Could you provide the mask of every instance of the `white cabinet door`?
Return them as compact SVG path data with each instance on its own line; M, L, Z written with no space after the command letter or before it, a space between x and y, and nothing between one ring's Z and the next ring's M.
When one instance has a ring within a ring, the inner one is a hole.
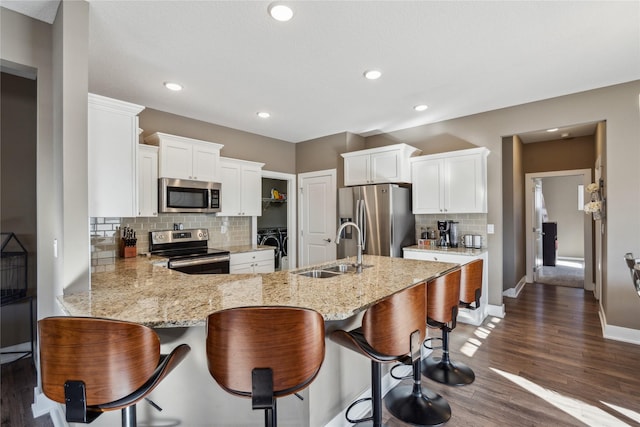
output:
M401 154L400 150L391 150L379 153L371 154L370 159L370 170L371 180L373 183L402 182Z
M482 156L478 154L457 156L446 159L446 181L448 184L445 189L445 208L447 212L470 213L475 213L486 212L486 207L484 206L485 196L485 187L483 179L483 175Z
M235 159L226 158L222 157L220 161L220 179L222 186L221 192L222 196L221 204L222 210L217 216L261 216L262 212L261 205L261 168L265 164Z
M342 154L344 161L344 182L345 186L374 184L377 183L411 183L411 177L409 159L413 156L419 154L420 150L406 144L396 144L388 146L351 152Z
M159 178L169 178L216 182L220 180L219 173L220 151L223 145L215 143L161 133L157 132L145 138L145 143L159 147Z
M345 185L362 185L370 183L370 175L369 171L370 163L370 155L357 155L359 156L345 157L344 162L344 179Z
M153 217L157 216L158 208L158 148L153 146L138 144L138 216L143 217Z
M444 174L443 167L443 161L440 159L422 159L412 163L412 201L414 214L427 214L442 213L444 208L443 199L444 195L442 190Z
M89 93L88 102L88 175L89 216L94 217L135 217L137 213L137 174L138 114L144 107Z
M411 158L413 214L450 213L487 213L486 176L486 158L488 151L486 147Z
M193 143L193 158L192 162L193 166L193 180L216 182L219 181L219 177L220 149L212 146L212 144L206 143Z
M161 141L160 146L160 177L164 177L182 179L193 179L192 168L193 150L191 144L180 141Z

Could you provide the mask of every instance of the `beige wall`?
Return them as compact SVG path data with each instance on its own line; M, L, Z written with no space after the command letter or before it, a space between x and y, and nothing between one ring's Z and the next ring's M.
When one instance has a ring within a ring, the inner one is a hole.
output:
M640 80L627 83L536 102L414 128L396 131L384 136L370 137L366 141L379 141L383 139L389 143L403 142L425 150L428 141L444 139L456 141L467 141L475 145L488 147L492 151L488 158L488 192L489 210L486 222L495 225L495 234L488 236L489 258L489 303L502 305L503 275L502 262L514 262L503 258L505 251L503 246L504 228L503 210L502 137L553 127L606 120L606 158L603 154L607 197L607 216L603 246L603 298L605 302L603 315L606 320L606 330L610 332L612 327L640 329L640 316L629 315L640 312L640 299L633 295L627 271L623 268L621 259L626 251L640 253L640 221L636 213L640 210L640 169L636 165L640 152L639 100Z
M518 135L503 138L502 148L503 152L502 172L503 180L502 184L503 202L503 243L504 247L503 266L503 290L515 287L526 274L526 247L524 234L525 224L524 174L522 164L522 149L523 145Z
M0 182L1 186L0 215L0 231L5 232L13 232L24 246L28 253L26 277L28 281L27 285L30 292L35 292L37 284L37 268L36 164L37 124L37 85L35 80L9 74L2 72L1 76L0 89L1 110L0 139ZM24 303L19 305L3 306L1 312L1 335L0 348L29 341L29 305ZM22 288L24 283L2 283L2 288Z
M524 174L528 173L557 171L564 170L593 169L595 161L595 143L594 136L585 136L572 139L556 140L534 143L523 144L522 155L523 170Z
M222 155L226 157L234 158L265 163L264 170L286 173L296 173L295 144L246 132L152 109L147 108L139 115L139 125L144 130L142 138L157 132L159 132L223 144Z
M583 184L583 178L580 174L579 176L568 176L548 177L542 178L542 191L548 215L548 221L553 222L557 222L558 252L558 257L584 258L584 225L585 213L578 209L578 185Z

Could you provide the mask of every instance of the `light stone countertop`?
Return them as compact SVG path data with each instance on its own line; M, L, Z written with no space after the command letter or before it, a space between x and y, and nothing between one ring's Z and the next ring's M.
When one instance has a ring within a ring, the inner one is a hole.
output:
M224 246L216 247L217 249L228 250L231 254L251 252L258 251L272 250L277 249L273 246L265 245L249 244L251 245L244 245Z
M467 248L460 246L456 248L438 247L439 246L434 247L413 245L414 246L404 247L402 251L414 251L434 253L456 255L477 256L487 252L487 248L475 249L471 248Z
M190 275L155 265L162 258L141 256L135 258L117 259L114 271L94 273L91 277L91 290L57 297L66 315L101 317L135 322L156 328L202 326L210 313L224 309L241 306L274 305L299 306L313 309L321 313L325 320L343 320L361 312L382 299L409 286L438 276L458 266L452 263L422 261L365 255L362 263L371 266L359 274L347 273L331 278L309 278L290 271L284 271L266 274ZM340 260L322 264L328 266L346 261ZM347 261L354 262L354 256Z

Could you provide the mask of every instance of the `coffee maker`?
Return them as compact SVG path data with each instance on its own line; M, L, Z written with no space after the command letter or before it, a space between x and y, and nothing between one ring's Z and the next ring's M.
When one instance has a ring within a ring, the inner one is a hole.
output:
M449 245L449 226L450 222L448 221L437 221L437 226L439 231L439 235L438 246L443 247L448 247Z

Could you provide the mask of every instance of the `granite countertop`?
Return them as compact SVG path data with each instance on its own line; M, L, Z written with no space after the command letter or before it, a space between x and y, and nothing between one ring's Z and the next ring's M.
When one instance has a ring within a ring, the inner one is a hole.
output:
M477 256L487 252L487 248L476 249L470 248L466 248L461 246L456 248L444 247L434 247L413 245L413 246L404 247L402 251L416 251L434 253L447 254L456 255Z
M273 251L275 248L275 246L250 244L251 245L245 245L223 246L219 247L219 249L228 250L232 254L259 251L269 250Z
M362 263L372 266L365 268L361 274L345 273L332 278L310 278L288 271L265 274L201 275L189 275L157 265L160 259L156 257L139 256L135 258L117 259L114 271L94 273L91 277L91 290L57 297L62 308L67 315L101 317L130 321L153 327L184 327L204 325L207 314L224 309L241 306L268 305L284 305L311 308L321 313L326 321L343 320L361 312L385 297L416 283L436 277L458 266L452 263L422 261L365 255ZM330 267L346 260L322 264ZM353 256L348 262L354 262Z

